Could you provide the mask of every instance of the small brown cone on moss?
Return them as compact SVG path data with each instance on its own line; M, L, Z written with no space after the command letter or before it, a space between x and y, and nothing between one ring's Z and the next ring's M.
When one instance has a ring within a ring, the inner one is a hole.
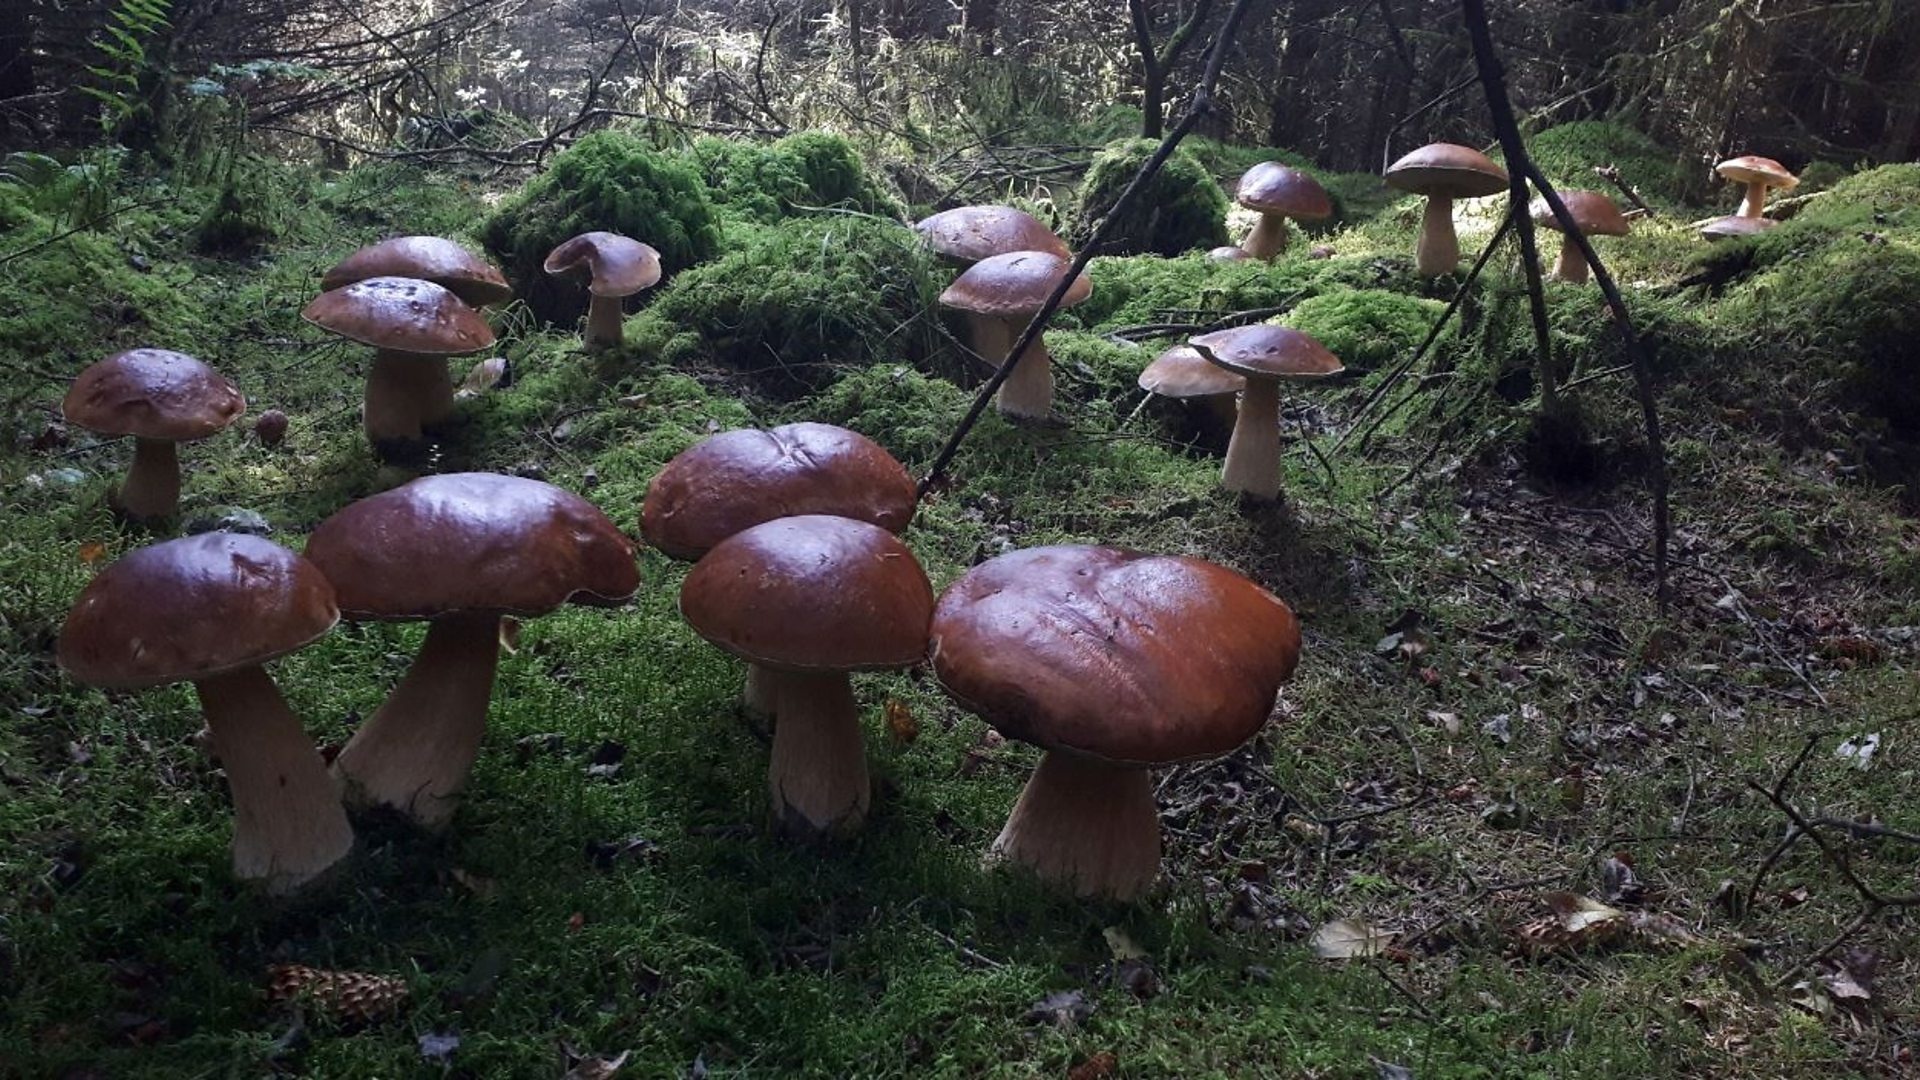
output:
M337 1021L367 1023L398 1013L407 1003L409 992L404 980L362 972L324 970L297 964L278 964L268 967L269 1001L284 1002L306 999Z

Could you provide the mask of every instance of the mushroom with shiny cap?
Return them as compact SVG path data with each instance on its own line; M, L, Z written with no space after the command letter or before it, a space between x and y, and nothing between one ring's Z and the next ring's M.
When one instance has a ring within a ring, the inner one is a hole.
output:
M164 349L142 348L117 353L85 368L70 386L61 407L67 421L100 434L135 437L135 454L125 481L113 498L115 508L134 520L156 520L171 516L177 508L181 482L176 443L204 439L220 431L245 411L245 400L234 384L194 357Z
M1011 362L1009 354L1030 321L1036 315L1070 267L1067 257L1040 251L1021 251L986 257L961 274L939 297L939 304L967 315L971 348L995 367ZM995 405L1004 416L1043 420L1051 411L1054 381L1043 335L1034 340L999 389ZM1075 278L1064 295L1060 307L1065 308L1081 303L1091 295L1091 282L1084 273Z
M1252 258L1269 261L1285 252L1288 242L1287 217L1310 222L1325 219L1334 212L1331 200L1324 188L1309 173L1275 162L1264 162L1251 167L1241 178L1235 192L1239 205L1260 212L1260 220L1241 246Z
M209 532L137 549L101 571L80 594L61 631L57 654L60 665L81 683L123 691L184 681L193 682L229 784L235 815L232 855L235 877L261 883L271 893L291 892L346 855L354 840L336 789L316 748L261 665L323 636L339 618L333 587L311 562L267 540L247 534Z
M1610 198L1598 192L1571 190L1558 193L1579 231L1588 237L1628 235L1630 223ZM1589 280L1590 267L1571 236L1563 238L1560 254L1553 275L1558 280L1578 284ZM1535 222L1540 226L1564 232L1558 218L1542 197L1532 202L1531 211Z
M769 673L780 707L767 780L776 827L791 834L813 836L857 830L868 812L871 792L849 672L909 668L923 660L934 600L928 579L912 552L887 529L862 521L827 515L805 515L772 520L734 534L705 555L682 582L681 614L700 636Z
M1763 215L1767 190L1771 188L1786 190L1797 187L1799 179L1776 160L1760 156L1746 155L1723 161L1716 166L1716 171L1723 177L1745 186L1744 199L1737 216L1757 218Z
M442 286L421 279L376 276L322 294L303 309L302 318L324 329L377 349L366 387L362 422L375 448L422 439L424 429L447 419L454 407L454 390L445 357L479 351L493 345L495 336L482 315Z
M1388 186L1427 198L1415 255L1416 272L1424 278L1453 272L1459 267L1460 251L1451 213L1455 199L1491 196L1509 188L1509 176L1503 168L1478 150L1457 144L1433 143L1406 154L1387 169L1384 178Z
M989 853L1085 896L1131 899L1149 887L1159 868L1160 833L1149 767L1225 755L1263 728L1282 685L1296 667L1301 640L1297 622L1288 605L1238 573L1203 560L1105 547L1055 546L1020 550L979 564L953 583L940 598L932 622L930 655L937 680L950 695L1006 736L1040 746L1045 753Z
M358 729L333 763L353 804L391 807L432 828L448 821L481 743L497 663L501 617L542 615L568 602L613 607L632 596L640 582L632 544L600 509L582 497L541 481L486 473L430 475L346 506L315 528L305 552L336 586L342 612L349 621L430 621L426 638L411 668L371 718Z
M660 254L652 246L616 233L597 231L580 234L554 248L544 261L543 270L550 275L563 275L584 270L589 276L590 302L584 343L590 348L616 347L622 343L623 299L654 286L661 278Z
M362 247L328 270L322 277L322 291L333 291L366 279L378 277L402 277L430 281L454 293L464 303L477 309L511 300L513 291L498 268L451 240L435 236L398 236Z
M1179 345L1164 351L1143 370L1137 381L1138 387L1153 394L1177 400L1196 402L1210 412L1223 429L1231 429L1236 419L1236 395L1246 388L1246 378L1210 362L1190 345Z
M934 214L916 223L913 227L924 243L940 258L951 265L966 267L991 256L1021 251L1043 251L1064 259L1070 256L1069 248L1054 232L1030 214L1013 207L1000 205L960 207Z
M1766 232L1777 226L1778 222L1770 218L1730 215L1715 218L1705 223L1700 229L1701 235L1709 241L1714 241L1751 236Z
M1266 324L1257 324L1213 332L1190 339L1189 343L1204 359L1246 379L1223 468L1222 488L1262 499L1277 498L1280 488L1280 384L1284 381L1317 381L1340 373L1345 369L1337 357L1316 339L1296 329Z

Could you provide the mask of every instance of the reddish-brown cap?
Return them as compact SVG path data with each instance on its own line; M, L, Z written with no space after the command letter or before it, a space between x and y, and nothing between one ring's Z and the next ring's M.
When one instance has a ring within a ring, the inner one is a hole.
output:
M189 441L202 439L219 432L245 411L245 399L233 384L195 357L163 349L141 348L117 353L89 366L78 375L62 402L62 413L69 422L106 435L128 435L156 440Z
M1314 380L1337 374L1344 370L1341 361L1316 339L1296 329L1268 324L1256 324L1217 331L1190 339L1190 343L1203 358L1232 372L1249 377L1294 380Z
M1141 388L1163 396L1179 399L1237 393L1245 388L1245 378L1207 360L1192 346L1176 346L1160 354L1139 376L1138 384Z
M1733 158L1719 163L1715 169L1721 176L1738 183L1763 183L1772 188L1790 189L1797 186L1799 179L1776 160L1760 156L1748 155Z
M930 653L937 678L949 693L1009 737L1120 763L1153 764L1219 756L1242 744L1263 726L1280 688L1296 667L1300 645L1299 625L1286 604L1240 574L1203 560L1102 547L1060 546L1016 551L973 567L944 593L935 609Z
M1252 257L1245 249L1235 245L1224 245L1207 251L1207 258L1218 261L1239 261L1252 259Z
M589 290L594 296L625 297L649 288L661 280L660 254L652 246L616 233L593 231L576 236L553 249L544 262L543 270L552 276L584 269L590 277Z
M724 540L745 529L778 518L825 513L869 522L897 534L905 529L913 514L915 485L905 468L882 447L860 434L832 425L804 422L764 430L742 429L715 434L677 455L649 483L641 512L641 530L647 541L673 559L697 560Z
M327 632L339 619L334 590L316 566L293 552L255 535L212 531L131 551L101 572L84 589L69 614L58 641L58 663L79 682L109 688L132 689L203 678L259 664L298 649Z
M1384 174L1384 180L1389 186L1418 195L1452 199L1491 196L1509 188L1509 176L1503 168L1478 150L1462 145L1447 143L1433 143L1410 152L1391 165Z
M1631 224L1611 199L1598 192L1574 190L1565 190L1557 192L1577 225L1585 235L1618 236L1627 235ZM1559 221L1543 198L1536 198L1529 207L1536 224L1562 232Z
M1777 226L1778 222L1770 218L1732 215L1716 218L1706 223L1700 230L1701 234L1709 240L1717 240L1755 235L1769 230Z
M473 352L491 346L496 338L482 315L443 287L424 280L401 277L373 277L321 294L302 311L302 318L329 331L375 348L427 355L453 355Z
M725 650L756 664L793 671L877 670L910 667L924 658L934 601L929 581L911 550L886 529L862 521L827 515L804 515L765 522L730 536L701 559L683 580L680 612L697 633Z
M1030 316L1039 310L1071 265L1064 256L1039 251L1019 251L986 257L962 273L939 297L940 305L973 314L1009 318ZM1061 307L1072 307L1091 296L1091 282L1084 273L1076 278L1064 296Z
M1275 213L1302 220L1318 220L1330 216L1333 210L1330 198L1319 182L1306 172L1275 162L1263 162L1252 167L1240 178L1235 197L1241 206L1265 213Z
M403 277L430 281L448 289L470 306L482 307L511 300L512 290L498 269L451 240L433 236L400 236L360 248L325 273L322 279L322 291L332 291L374 277Z
M931 250L943 258L962 265L969 265L991 256L1022 251L1042 251L1064 258L1071 256L1066 243L1032 215L1009 206L988 205L960 207L932 215L915 224L914 228Z
M335 585L343 613L353 620L413 620L464 612L539 615L570 602L600 606L616 605L634 594L640 582L632 543L597 506L577 495L541 481L487 473L431 475L348 505L315 528L305 553Z

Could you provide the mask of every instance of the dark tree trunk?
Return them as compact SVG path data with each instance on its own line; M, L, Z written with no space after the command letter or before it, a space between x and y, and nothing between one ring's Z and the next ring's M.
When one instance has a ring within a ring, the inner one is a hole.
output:
M1308 92L1303 80L1318 52L1322 39L1321 22L1332 10L1332 0L1296 0L1291 4L1286 35L1275 74L1273 94L1269 100L1268 144L1277 147L1291 147L1301 144L1309 134L1310 103L1319 97Z
M972 41L980 55L989 56L995 54L999 0L965 0L962 28L967 38Z

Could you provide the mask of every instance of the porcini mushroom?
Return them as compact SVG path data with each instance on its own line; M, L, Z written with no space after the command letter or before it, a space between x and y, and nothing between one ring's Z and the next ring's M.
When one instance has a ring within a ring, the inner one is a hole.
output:
M1195 337L1188 342L1204 359L1246 379L1222 473L1222 488L1262 499L1276 499L1280 489L1280 384L1284 381L1318 381L1344 371L1341 361L1315 339L1296 329L1264 324L1227 329Z
M331 332L377 349L364 392L363 421L367 436L377 449L423 439L424 429L447 419L454 407L454 390L445 357L475 352L493 345L495 338L485 319L450 291L426 280L398 277L374 277L322 294L303 309L302 318Z
M231 791L235 817L232 858L235 877L261 883L269 892L287 893L321 873L349 851L353 838L337 792L314 745L261 665L323 636L339 618L331 585L310 562L268 540L246 534L210 532L149 546L130 553L100 572L79 595L60 634L57 654L60 665L78 682L111 689L138 689L192 681Z
M1709 241L1713 241L1757 235L1777 226L1777 221L1762 217L1749 217L1737 215L1730 215L1712 219L1700 228L1701 235Z
M1427 198L1415 255L1416 273L1425 278L1453 272L1458 268L1460 254L1452 214L1455 199L1491 196L1509 188L1509 177L1504 169L1476 149L1451 143L1433 143L1408 153L1387 169L1384 178L1388 186Z
M653 286L661 279L660 253L648 244L611 232L595 231L578 235L554 248L542 265L548 275L563 275L583 270L589 275L590 302L584 342L588 348L614 347L622 344L623 299Z
M336 587L342 612L350 621L430 621L426 638L411 668L371 718L357 729L332 766L355 805L391 807L432 828L448 821L481 743L498 658L501 618L542 615L568 602L609 607L627 600L640 584L632 544L596 506L581 497L541 481L484 473L431 475L348 505L315 528L305 552Z
M454 293L464 303L477 309L511 300L513 291L500 271L490 263L451 240L434 236L399 236L362 247L328 270L322 277L322 291L333 291L373 277L399 277L430 281Z
M1139 376L1137 382L1140 388L1154 394L1177 400L1196 402L1209 411L1222 428L1231 429L1236 421L1236 395L1246 387L1245 377L1206 360L1191 345L1180 345L1162 352Z
M1032 215L1010 206L984 205L961 207L933 214L912 226L927 246L943 261L955 266L966 267L991 256L1021 251L1043 251L1065 259L1071 255L1064 241Z
M203 362L184 354L163 349L143 348L117 353L89 366L76 378L63 399L62 412L67 421L100 434L135 437L135 453L125 481L113 498L114 506L129 519L148 521L169 517L177 510L181 479L176 443L207 438L223 429L245 411L245 399L236 387Z
M1630 224L1610 198L1597 192L1572 190L1558 193L1579 231L1587 237L1628 235ZM1565 237L1553 275L1558 280L1578 284L1589 280L1590 267L1571 237ZM1564 232L1559 220L1542 197L1532 202L1531 211L1536 224L1547 228Z
M767 778L774 819L779 829L804 836L846 832L862 824L870 804L870 785L849 672L911 668L924 658L933 606L932 588L913 553L886 528L829 514L780 518L734 533L702 558L684 580L679 606L687 622L704 638L767 672L780 708Z
M1723 177L1745 186L1744 199L1736 216L1755 218L1763 217L1766 195L1769 188L1789 190L1797 186L1799 179L1776 160L1760 156L1748 155L1725 160L1716 166L1716 171Z
M976 565L944 592L934 612L929 653L937 680L951 696L1005 735L1046 751L989 852L989 859L1010 861L1082 896L1134 899L1152 883L1160 860L1160 831L1149 767L1225 755L1254 736L1267 721L1280 687L1295 669L1301 642L1297 622L1285 603L1239 574L1203 560L1102 547L1062 546L1020 550Z
M1288 242L1287 217L1310 222L1331 216L1333 209L1330 197L1318 181L1303 171L1275 162L1263 162L1252 167L1241 178L1236 189L1236 200L1242 206L1260 213L1260 221L1240 246L1252 258L1269 261L1285 252Z
M939 297L940 305L966 313L971 347L984 359L998 367L1007 363L1014 344L1070 267L1067 257L1041 251L1021 251L986 257L961 274ZM1043 335L1036 338L997 392L996 406L1004 416L1044 420L1051 412L1054 381ZM1091 282L1083 273L1075 278L1063 297L1061 308L1079 304L1091 295Z

